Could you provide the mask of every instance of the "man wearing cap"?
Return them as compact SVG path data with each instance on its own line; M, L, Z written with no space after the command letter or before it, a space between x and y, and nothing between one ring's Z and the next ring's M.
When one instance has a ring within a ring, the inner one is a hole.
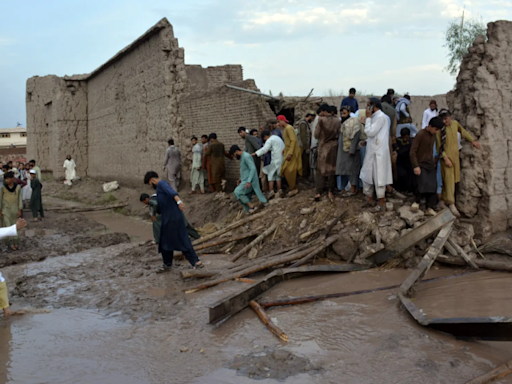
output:
M277 115L278 125L283 131L285 145L284 162L281 168L281 175L285 177L289 186L290 190L287 197L292 197L298 193L296 186L296 181L297 173L302 176L302 160L301 151L298 142L297 136L293 128L289 123L289 122L284 115Z
M33 221L38 221L38 215L40 214L42 221L44 217L44 212L42 202L42 197L41 193L42 189L42 185L38 179L36 170L32 169L30 172L30 176L31 180L30 184L31 186L32 192L30 200L30 208L32 212L33 216Z
M309 156L311 141L311 131L310 124L315 118L317 114L313 111L308 111L304 119L299 122L298 129L300 140L300 145L302 153L302 159L303 177L308 180L309 177Z
M249 153L240 149L237 145L233 145L230 149L229 153L230 157L235 156L240 162L240 182L233 193L239 202L243 205L246 212L253 213L256 211L257 207L251 203L253 192L257 197L261 203L268 203L260 188L258 174L253 159L257 158L256 156L252 157Z

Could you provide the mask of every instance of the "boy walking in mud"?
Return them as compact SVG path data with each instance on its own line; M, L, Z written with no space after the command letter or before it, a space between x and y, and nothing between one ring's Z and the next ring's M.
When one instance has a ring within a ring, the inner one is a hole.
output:
M162 255L163 259L163 266L158 269L157 273L168 272L172 266L174 250L181 251L194 269L203 267L204 265L199 259L188 236L186 228L185 219L182 213L185 209L185 205L175 190L165 181L160 179L158 174L153 171L148 171L144 178L144 183L149 185L156 189L158 205L160 209L162 221L159 245L159 251Z

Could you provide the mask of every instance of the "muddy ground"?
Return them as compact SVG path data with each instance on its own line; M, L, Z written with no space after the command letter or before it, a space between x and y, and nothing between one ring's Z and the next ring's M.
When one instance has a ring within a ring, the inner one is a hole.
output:
M36 383L41 382L170 383L275 383L463 383L512 357L512 343L460 342L450 336L425 329L414 322L400 306L393 291L376 293L297 306L269 309L267 314L291 338L289 343L282 342L269 332L249 308L218 326L208 325L208 305L243 287L247 283L232 281L194 294L186 294L182 291L198 282L181 280L178 272L191 269L187 262L180 259L169 274L154 274L161 262L156 247L147 243L151 233L146 211L138 201L139 193L152 191L122 188L105 199L99 182L85 180L70 188L49 181L44 186L46 207L87 207L124 201L129 204L123 215L113 212L98 214L48 212L46 221L30 224L21 241L22 251L1 254L2 273L6 277L14 309L29 308L28 316L0 322L0 337L14 342L11 350L0 352L0 359L10 362L6 382ZM360 230L353 218L359 214L362 198L312 203L313 191L302 191L298 196L269 204L265 224L278 223L280 227L259 251L260 256L298 242L299 236L346 212L346 218L334 228L348 234ZM283 283L264 294L265 299L366 289L401 283L409 273L406 269L387 270L382 268L359 273L308 277ZM212 195L184 195L189 220L205 234L241 217L240 206L231 198L214 200ZM216 254L201 256L208 270L231 267L224 245L213 250ZM33 367L19 368L21 361L34 358L28 345L37 345L40 352ZM435 266L429 276L455 274L461 270ZM341 263L340 257L329 251L322 263ZM242 232L258 229L262 222L247 225L237 231ZM246 244L247 240L231 246L231 254ZM315 207L309 214L301 214L301 209Z

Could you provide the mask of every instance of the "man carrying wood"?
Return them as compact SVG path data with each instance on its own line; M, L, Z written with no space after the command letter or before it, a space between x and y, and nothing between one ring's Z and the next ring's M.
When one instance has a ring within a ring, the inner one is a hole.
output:
M257 170L252 157L249 153L241 150L237 145L233 145L229 152L230 157L235 156L240 162L240 182L234 192L236 198L243 205L246 212L251 213L255 213L257 207L250 201L254 192L261 203L265 204L267 201L260 188Z
M433 149L436 139L436 135L443 128L443 123L442 119L438 117L434 117L430 121L428 126L417 134L413 141L410 151L410 158L416 180L415 202L411 207L411 212L418 212L420 205L421 198L426 198L426 209L425 214L432 216L436 215L434 208L437 204L437 190L436 163L433 156Z

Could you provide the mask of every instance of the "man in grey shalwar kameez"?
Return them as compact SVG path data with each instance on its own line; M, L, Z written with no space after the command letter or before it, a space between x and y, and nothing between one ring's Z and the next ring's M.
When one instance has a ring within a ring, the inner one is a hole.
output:
M359 183L359 176L362 165L359 143L363 140L362 135L364 136L363 127L361 123L357 117L350 117L349 107L344 106L341 110L342 125L341 125L336 166L336 171L338 187L342 192L343 196L348 197L356 194ZM349 181L351 185L351 192L343 192Z
M168 142L169 146L165 154L163 168L165 170L167 170L167 175L169 183L174 190L177 191L180 183L181 173L181 161L180 152L178 148L174 146L174 140L170 139Z

